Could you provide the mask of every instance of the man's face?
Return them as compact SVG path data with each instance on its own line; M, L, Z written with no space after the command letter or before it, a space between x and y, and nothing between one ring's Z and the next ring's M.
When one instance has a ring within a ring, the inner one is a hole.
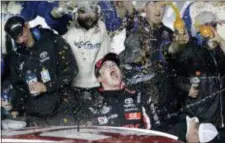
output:
M151 22L152 24L156 24L156 25L161 23L164 15L165 7L162 3L163 2L151 2L147 4L146 7L146 16L147 20Z
M22 34L15 39L15 41L19 44L21 44L27 47L28 47L31 42L32 38L32 35L30 31L28 26L26 24L23 28L23 30Z
M98 15L98 8L94 6L91 6L89 9L85 8L80 8L78 11L78 16L77 20L80 26L86 29L87 30L88 30L96 25L98 21L99 16Z
M122 81L122 74L119 68L115 62L111 61L105 61L102 66L100 70L100 78L99 76L100 81L103 86L112 87L112 88L120 86L120 85Z

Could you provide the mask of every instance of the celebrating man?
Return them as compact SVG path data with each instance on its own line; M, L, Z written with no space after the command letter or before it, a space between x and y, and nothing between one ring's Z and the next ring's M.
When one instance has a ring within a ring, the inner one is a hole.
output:
M71 78L76 74L76 63L73 56L71 52L70 46L66 43L64 39L59 36L55 34L50 30L44 29L39 26L32 28L31 29L22 17L14 16L7 20L5 27L5 31L13 40L13 42L9 41L7 44L8 48L12 49L13 47L15 50L10 61L11 75L11 79L14 91L15 91L15 96L12 97L12 103L13 109L21 113L26 112L27 117L31 117L31 122L42 121L46 121L45 119L49 118L54 115L58 110L61 104L60 100L63 99L64 95L68 93L66 90L69 86L71 82ZM56 124L60 124L52 121L48 123Z

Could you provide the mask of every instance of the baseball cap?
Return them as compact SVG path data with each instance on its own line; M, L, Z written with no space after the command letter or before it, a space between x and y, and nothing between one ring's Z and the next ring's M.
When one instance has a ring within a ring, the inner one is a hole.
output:
M114 53L109 53L107 54L101 59L96 62L95 67L95 76L98 77L99 75L99 70L100 70L102 66L105 61L113 61L119 66L120 65L120 61L118 55Z
M200 25L214 22L219 21L219 20L218 16L214 13L209 11L205 11L200 13L195 17L195 22Z
M199 140L201 143L208 142L214 139L218 134L218 132L216 128L213 124L209 123L201 123L199 127Z
M5 25L4 29L7 34L11 37L16 40L18 36L21 36L23 32L23 28L25 24L25 20L22 18L18 16L14 16L10 18L9 18L5 24Z

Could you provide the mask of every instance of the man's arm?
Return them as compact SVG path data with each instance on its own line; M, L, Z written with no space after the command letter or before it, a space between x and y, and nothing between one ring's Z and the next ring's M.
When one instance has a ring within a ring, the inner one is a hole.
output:
M142 107L143 118L144 124L146 129L158 129L158 127L159 127L161 123L159 117L157 113L157 107L152 101L151 96L147 93L141 92L143 93L138 93L138 99L141 99Z
M45 21L49 27L57 31L58 33L58 34L62 35L66 33L68 29L69 22L72 20L72 16L68 14L66 14L62 16L59 18L54 18L51 13L52 12L54 8L58 7L60 5L58 1L50 2L44 1L40 1L42 2L38 2L37 7L35 9L35 13L40 16L44 18L45 20Z
M123 1L117 2L113 1L99 1L98 3L101 8L101 13L103 17L105 24L106 22L106 27L108 31L112 32L118 30L122 25L123 27L123 18L125 18L125 16L128 20L130 16L133 15L134 11L134 8L131 1ZM121 3L119 4L118 5L116 9L116 3ZM121 11L123 12L120 12Z
M69 23L72 19L72 16L68 14L66 14L60 17L61 18L56 18L53 16L52 15L52 11L59 6L59 2L57 1L52 2L42 1L30 1L26 2L23 2L23 8L20 15L25 18L26 21L30 21L34 19L38 16L42 17L46 20L45 21L49 27L55 30L61 35L65 34L67 31L67 27Z
M103 32L101 39L102 37L100 48L97 54L95 59L97 60L93 61L94 63L100 59L104 56L109 52L110 52L111 49L112 51L111 46L111 40L107 32L106 31L105 24L103 28L101 29L105 31L101 31Z
M98 3L101 8L101 13L103 17L103 19L106 25L107 30L110 31L114 31L118 29L120 29L118 28L122 25L122 21L117 15L115 8L110 1L99 1Z
M13 45L11 38L7 36L6 41L5 40L6 44L7 53L6 57L7 61L8 75L5 79L2 79L2 81L9 80L11 85L12 85L12 89L10 91L11 99L12 111L16 111L21 112L23 111L25 102L29 94L28 88L22 78L21 80L22 75L21 71L17 70L19 69L19 65L17 65L18 61L18 56L14 50L13 49L17 48L16 45ZM21 54L20 56L22 56Z
M188 48L189 44L193 42L193 43L195 42L191 40L187 40L189 41L185 44L179 44L178 42L174 41L170 43L165 44L162 48L162 52L170 68L170 71L173 78L173 81L177 88L184 92L187 92L189 96L193 97L191 96L194 94L193 98L194 97L196 96L197 92L196 90L192 88L190 81L190 79L185 76L180 75L177 70L176 68L177 64L176 62L178 57L179 57L179 52L181 52L184 48ZM196 46L195 44L191 44L192 46ZM182 71L185 72L187 71ZM177 76L178 75L180 76Z
M45 83L47 90L47 92L54 92L58 90L59 89L68 88L70 84L73 79L77 74L78 70L76 61L75 60L74 56L72 53L71 48L69 45L62 37L58 36L57 35L55 44L56 52L57 66L55 78L53 79L49 82Z
M10 71L11 75L10 77L10 81L12 84L12 89L10 93L11 97L12 95L11 101L12 107L12 111L16 111L20 113L23 112L25 105L26 100L29 95L29 92L27 87L25 83L21 80L20 76L21 72L20 74L16 69L14 65L10 65Z
M169 54L175 54L179 52L190 42L190 38L186 29L185 28L185 32L182 34L180 34L176 32L173 33L173 37L172 41L169 46L168 51Z

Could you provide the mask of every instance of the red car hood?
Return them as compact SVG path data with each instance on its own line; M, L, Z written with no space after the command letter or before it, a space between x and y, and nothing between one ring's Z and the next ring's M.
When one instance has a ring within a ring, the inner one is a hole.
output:
M171 135L169 134L156 131L150 130L131 128L120 127L96 126L81 126L79 132L77 130L77 126L53 126L55 127L39 128L27 128L19 130L14 131L10 130L3 130L2 133L2 142L42 142L40 143L49 142L69 142L82 143L89 142L102 143L125 142L129 142L129 143L133 142L144 143L148 142L161 143L181 143L181 141L178 141L176 136Z

